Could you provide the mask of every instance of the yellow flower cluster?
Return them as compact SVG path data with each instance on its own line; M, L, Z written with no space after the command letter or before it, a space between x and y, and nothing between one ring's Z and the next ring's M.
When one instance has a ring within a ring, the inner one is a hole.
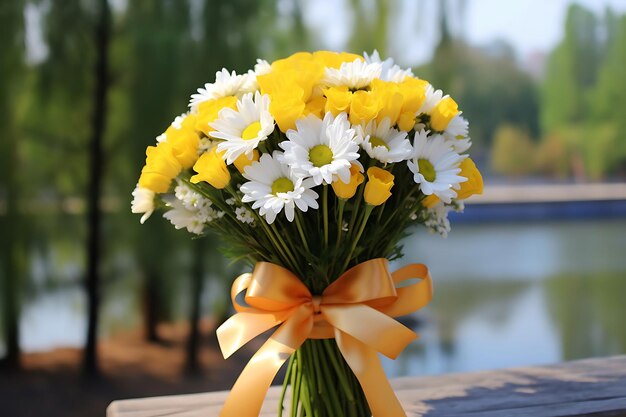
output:
M271 72L257 77L261 92L271 97L270 111L281 131L285 132L289 129L295 128L295 121L300 118L309 114L314 114L322 119L325 108L325 98L319 84L324 75L325 68L339 68L343 62L350 62L363 57L353 54L322 51L311 53L301 52L284 59L273 62L271 66Z

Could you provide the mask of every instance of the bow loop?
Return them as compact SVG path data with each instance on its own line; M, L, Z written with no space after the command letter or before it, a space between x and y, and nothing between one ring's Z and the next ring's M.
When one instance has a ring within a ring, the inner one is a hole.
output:
M386 305L391 303L396 299L397 295L394 283L388 269L388 261L382 257L364 262L353 267L344 273L335 281L326 288L323 293L325 304L346 304L365 303L377 305Z
M255 266L249 286L246 293L245 299L246 303L259 309L273 311L289 309L308 301L312 298L311 294L307 287L289 270L278 265L266 262L259 262Z

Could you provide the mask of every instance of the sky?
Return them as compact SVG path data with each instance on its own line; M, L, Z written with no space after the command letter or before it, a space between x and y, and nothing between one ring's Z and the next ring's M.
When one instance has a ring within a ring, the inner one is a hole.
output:
M513 45L521 61L532 52L548 52L558 44L562 37L567 8L575 1L569 0L467 0L465 22L459 22L452 17L452 25L453 29L462 31L469 43L478 46L487 44L497 39L504 40ZM436 16L437 0L397 0L402 15L396 16L397 22L392 38L390 53L398 61L407 65L418 65L429 60L436 42ZM309 0L304 2L307 22L320 35L322 46L332 49L344 49L351 23L348 11L349 0ZM621 13L626 13L626 0L577 0L578 3L600 14L608 6Z

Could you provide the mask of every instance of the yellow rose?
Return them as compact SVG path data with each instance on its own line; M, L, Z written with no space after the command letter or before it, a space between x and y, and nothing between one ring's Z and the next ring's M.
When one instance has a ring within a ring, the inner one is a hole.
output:
M459 112L457 103L450 97L445 97L433 108L430 115L431 117L430 121L431 127L434 131L444 131L447 127L450 122Z
M352 62L358 59L363 60L363 57L356 54L349 53L343 52L339 53L330 51L318 51L313 53L313 59L321 64L326 67L335 68L337 69L340 68L341 64L345 62Z
M357 187L364 181L364 176L360 171L361 169L358 165L353 163L350 168L350 179L348 183L342 182L339 178L332 183L333 190L337 196L342 199L348 199L353 197L356 192Z
M300 87L302 91L301 98L303 102L309 101L314 87L324 75L324 66L319 62L313 59L313 55L305 52L299 52L287 58L278 60L271 64L271 72L267 74L257 77L257 81L261 89L262 93L272 94L289 87L294 84Z
M331 87L324 90L327 100L325 104L325 112L331 112L335 116L342 112L348 112L351 104L353 93L349 90L347 86L341 86L337 87Z
M182 122L182 128L188 129L194 131L198 130L195 127L197 119L196 115L190 113L186 115L185 115Z
M254 162L258 161L260 156L258 151L256 150L257 149L253 150L253 155L252 159L250 159L244 154L246 153L241 154L236 160L235 158L234 164L237 169L240 173L243 173L246 167L250 165Z
M166 142L170 144L172 148L172 154L180 163L184 169L191 168L197 159L197 154L199 143L199 137L195 130L186 128L183 121L183 125L179 130L172 126L171 126L165 131Z
M429 84L427 81L411 77L407 77L402 82L398 84L398 91L403 97L403 101L401 113L411 113L416 114L425 101L425 97L426 89Z
M146 163L142 170L142 172L138 182L141 187L149 189L156 193L163 193L168 191L171 182L180 172L182 168L181 164L172 152L172 146L166 142L162 142L155 146L149 146L146 150Z
M364 192L364 198L367 203L374 206L378 206L384 203L391 195L390 189L394 186L394 176L389 172L383 169L376 167L372 167L367 170L368 181L366 184Z
M215 130L208 125L217 119L219 112L224 108L230 108L236 111L236 106L237 98L234 96L227 96L218 99L201 102L198 106L198 114L195 121L195 129L202 132L208 136L209 132Z
M295 129L295 124L296 120L302 117L305 110L305 103L302 98L303 96L303 90L299 86L294 84L291 88L287 88L277 91L271 95L270 105L269 109L279 128L283 133L290 129Z
M483 190L483 180L481 175L474 162L469 158L465 158L460 165L461 171L459 175L468 179L468 180L460 184L460 188L457 192L457 199L465 199L475 194L482 194Z
M350 108L349 117L350 121L353 125L357 125L363 123L367 124L370 121L376 118L380 110L380 97L369 91L360 90L353 93Z
M198 174L191 177L190 181L194 184L203 181L208 183L218 189L222 189L228 185L231 177L221 153L217 153L217 147L213 147L210 151L203 153L193 167L193 170Z
M374 79L371 84L371 91L377 98L380 104L380 110L376 118L377 123L381 123L385 118L389 119L391 126L394 126L397 122L403 103L403 96L399 91L398 84L393 82L385 81L378 79Z
M399 115L399 117L397 122L399 130L407 131L407 132L411 130L415 126L416 120L416 116L414 112L404 112Z
M323 96L319 96L309 100L306 104L304 110L303 115L307 115L312 114L316 116L321 119L323 118L325 112L326 98Z

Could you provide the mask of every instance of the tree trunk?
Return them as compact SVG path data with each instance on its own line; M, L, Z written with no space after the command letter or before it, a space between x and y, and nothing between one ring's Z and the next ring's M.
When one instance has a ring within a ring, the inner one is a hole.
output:
M23 239L18 202L20 187L18 171L18 137L15 127L15 101L23 73L23 1L14 1L2 5L0 13L0 38L3 44L0 50L0 114L0 207L4 203L4 211L0 208L0 295L2 326L4 331L5 355L0 362L2 368L15 370L20 368L19 322L21 293L20 288L21 276L23 272Z
M191 299L192 303L189 322L190 322L190 332L187 347L187 364L186 362L187 371L191 373L197 373L200 369L199 362L200 327L202 294L204 287L204 239L197 239L193 242L194 254L193 267L191 277Z
M5 182L5 193L6 211L2 220L2 259L0 259L3 268L2 273L2 286L1 290L3 311L2 315L3 319L6 353L2 361L2 368L16 370L20 368L19 323L20 294L19 287L21 249L20 244L22 240L19 234L19 216L17 200L17 192L18 188L17 181L18 176L16 172L16 141L13 135L7 135L8 145L5 149L3 174Z
M158 334L157 327L159 319L159 281L158 273L154 272L150 266L146 266L144 269L146 272L144 283L144 298L143 302L144 308L144 327L146 340L152 343L160 343L161 340Z
M101 213L99 202L101 194L102 182L103 148L102 143L106 124L107 108L107 93L109 85L108 70L108 53L110 33L110 10L107 0L100 0L95 33L96 60L95 65L95 86L92 122L92 134L90 144L90 170L89 187L87 192L88 204L87 220L88 224L86 288L88 300L88 319L87 334L83 364L84 374L96 376L99 372L98 365L97 342L100 294L99 263L101 250L101 237L100 233Z

